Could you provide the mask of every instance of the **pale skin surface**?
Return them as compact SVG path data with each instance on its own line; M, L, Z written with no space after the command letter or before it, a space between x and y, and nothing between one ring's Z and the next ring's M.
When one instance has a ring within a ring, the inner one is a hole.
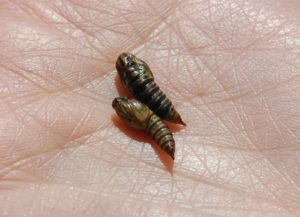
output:
M299 23L300 5L298 0L270 0L245 1L241 0L189 1L114 1L11 1L0 1L0 162L0 216L36 216L40 217L91 216L208 216L253 217L300 216L300 93L300 38ZM115 82L116 71L113 65L117 57L123 51L132 52L147 61L154 73L157 82L174 103L188 127L174 133L176 144L176 156L172 177L151 146L128 136L112 121L113 110L110 103L118 93Z

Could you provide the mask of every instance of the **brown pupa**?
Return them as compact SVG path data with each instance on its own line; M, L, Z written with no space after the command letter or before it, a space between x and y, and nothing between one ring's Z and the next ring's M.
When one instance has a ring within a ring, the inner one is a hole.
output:
M116 63L116 67L122 83L138 100L145 104L158 116L162 119L172 122L181 124L186 125L182 120L180 115L175 109L172 103L166 96L159 87L154 81L153 75L148 65L142 60L138 58L134 55L129 53L123 53L119 55Z
M149 134L157 143L163 151L165 151L174 161L175 147L175 142L172 134L166 124L144 104L137 100L133 99L129 99L126 97L117 97L112 101L112 106L115 110L119 117L126 123L133 128L143 130Z

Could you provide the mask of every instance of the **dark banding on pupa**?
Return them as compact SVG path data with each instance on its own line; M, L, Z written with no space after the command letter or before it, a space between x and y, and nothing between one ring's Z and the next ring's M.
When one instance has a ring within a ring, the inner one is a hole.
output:
M142 130L149 134L157 143L163 151L164 151L174 160L175 148L175 142L172 134L166 124L144 104L137 100L133 99L129 99L126 97L117 97L112 101L112 106L115 110L119 117L126 123L133 128Z
M159 87L154 81L153 75L148 65L142 60L138 58L134 55L129 53L123 53L119 55L116 63L116 67L122 83L137 99L145 104L157 115L162 119L172 122L181 124L186 125L182 120L180 115L175 109L172 103L166 96Z

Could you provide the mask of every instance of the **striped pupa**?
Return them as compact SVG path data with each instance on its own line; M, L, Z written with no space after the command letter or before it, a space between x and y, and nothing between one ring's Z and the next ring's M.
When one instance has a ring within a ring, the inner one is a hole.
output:
M153 75L148 65L142 60L138 58L134 55L129 53L123 53L119 55L116 63L116 67L122 83L137 99L145 104L157 115L162 119L172 122L181 124L186 125L182 120L180 115L175 109L172 103L166 96L159 87L154 81Z
M115 110L119 117L126 123L133 128L143 130L153 138L164 152L166 152L174 161L175 147L175 142L172 134L166 124L144 104L137 100L133 99L129 99L126 97L117 97L112 101L112 106Z

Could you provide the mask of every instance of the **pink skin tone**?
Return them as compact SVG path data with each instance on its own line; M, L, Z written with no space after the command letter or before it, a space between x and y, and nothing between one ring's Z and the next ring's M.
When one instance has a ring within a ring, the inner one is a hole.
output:
M23 216L40 217L120 216L125 217L145 216L260 217L292 217L300 215L300 108L300 5L298 0L273 0L157 1L75 1L43 1L5 0L0 2L0 167L0 216L19 217ZM159 85L172 101L186 123L186 127L173 131L176 142L176 154L172 176L167 170L163 160L166 156L151 146L147 136L136 131L130 131L117 120L112 119L114 112L110 104L121 88L116 79L115 61L120 52L132 52L146 61L150 66Z

